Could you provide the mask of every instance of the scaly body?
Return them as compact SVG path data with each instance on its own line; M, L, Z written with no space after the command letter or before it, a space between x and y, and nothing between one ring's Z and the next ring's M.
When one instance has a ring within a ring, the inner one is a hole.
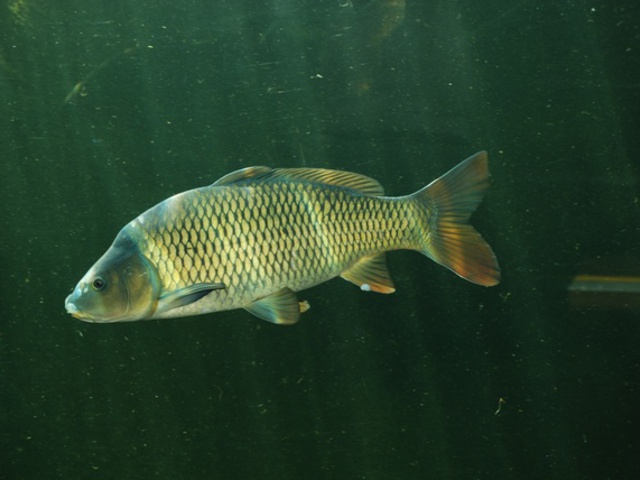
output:
M384 252L399 249L418 250L471 281L484 285L497 284L499 270L491 249L466 222L488 186L487 154L479 153L421 191L404 197L385 197L380 183L362 175L322 169L274 169L253 167L229 174L212 185L175 195L145 212L122 229L111 248L84 277L67 300L67 309L76 317L91 321L119 321L184 316L241 308L273 323L294 323L305 307L298 302L294 292L309 288L339 275L367 290L390 294L395 289L385 266ZM115 283L118 295L105 294L105 290ZM83 298L94 299L85 307Z
M225 288L213 291L199 302L166 312L163 316L179 316L240 308L284 288L299 291L316 285L341 274L360 259L390 250L415 247L415 230L410 221L420 219L411 199L367 197L339 188L278 181L243 188L225 187L207 187L181 194L148 211L129 225L141 239L141 250L157 267L164 291L174 291L195 283L223 283Z

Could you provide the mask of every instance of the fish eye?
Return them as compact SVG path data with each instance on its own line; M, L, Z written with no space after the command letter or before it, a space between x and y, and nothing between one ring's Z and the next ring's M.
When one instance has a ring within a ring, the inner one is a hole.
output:
M96 277L91 284L94 290L99 291L103 289L106 285L106 284L105 280L101 277Z

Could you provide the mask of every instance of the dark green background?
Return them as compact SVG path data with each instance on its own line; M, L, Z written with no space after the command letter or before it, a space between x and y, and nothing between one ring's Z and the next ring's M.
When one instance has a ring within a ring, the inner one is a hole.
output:
M301 0L84 1L4 0L0 6L0 300L0 479L631 479L640 474L640 330L638 309L572 307L567 294L572 277L603 261L602 274L615 274L611 265L625 263L628 276L638 273L639 243L640 4L636 1L574 0L407 0L403 22L383 37L385 1ZM489 150L494 185L472 221L496 251L504 273L501 286L485 289L466 282L414 252L393 252L388 260L398 291L391 296L368 294L338 279L304 293L312 308L295 327L274 327L241 310L183 319L104 325L80 323L64 313L63 299L127 221L173 193L208 184L232 170L250 165L313 166L354 170L378 178L393 195L411 193L479 149ZM80 80L84 86L64 101Z

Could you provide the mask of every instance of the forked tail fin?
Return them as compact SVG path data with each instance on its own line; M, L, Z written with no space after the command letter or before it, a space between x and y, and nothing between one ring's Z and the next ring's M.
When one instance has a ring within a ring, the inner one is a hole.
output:
M496 258L491 248L468 222L469 218L481 201L489 186L489 176L487 152L481 151L470 157L430 184L414 194L416 199L435 211L435 218L429 218L429 231L423 235L424 242L421 248L422 253L471 282L485 286L492 286L498 284L500 279L500 269Z

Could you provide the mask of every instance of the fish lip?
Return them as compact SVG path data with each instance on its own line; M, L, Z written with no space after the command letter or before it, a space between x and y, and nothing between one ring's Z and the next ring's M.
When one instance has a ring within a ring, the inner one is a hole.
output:
M66 298L65 302L65 306L66 310L72 317L76 319L84 322L95 323L100 323L96 319L88 315L78 308L72 300L73 293Z
M65 307L68 313L72 314L78 311L79 311L75 304L73 303L72 298L74 295L73 293L69 295L68 295L65 300Z
M81 311L76 309L75 311L71 311L67 308L67 312L74 318L81 321L92 323L98 323L96 320L88 316Z
M67 312L68 313L73 317L80 320L84 320L86 317L82 315L82 313L80 309L74 304L72 300L73 294L70 294L65 300L65 308Z

